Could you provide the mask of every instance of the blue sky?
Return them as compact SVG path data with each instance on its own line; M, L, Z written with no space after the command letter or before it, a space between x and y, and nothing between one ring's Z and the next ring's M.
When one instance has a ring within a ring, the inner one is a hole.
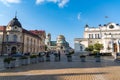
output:
M100 24L104 25L110 22L120 23L120 0L0 0L0 25L7 25L10 20L15 16L15 12L17 11L17 16L23 27L24 28L28 30L35 29L41 30L45 30L47 34L48 33L51 33L52 37L52 40L56 40L56 37L61 34L65 36L67 41L68 41L73 48L74 44L74 38L82 38L83 36L84 26L87 24L93 27L97 27ZM108 18L105 18L105 16L108 16Z

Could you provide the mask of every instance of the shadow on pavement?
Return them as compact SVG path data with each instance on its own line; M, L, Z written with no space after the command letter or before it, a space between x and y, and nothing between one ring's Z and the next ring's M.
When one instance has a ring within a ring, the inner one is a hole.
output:
M120 66L120 63L117 63L113 61L114 62L97 62L93 61L95 62L91 61L93 62L44 62L35 64L31 64L24 66L16 67L18 68L9 69L1 71L0 70L0 74L2 72L9 72L7 73L12 72L22 72L34 70L48 70L63 69L70 69L71 68L72 69L77 68L81 69L82 68L98 68L107 67L116 66Z
M45 75L32 75L32 74L22 74L22 75L10 75L10 76L8 76L6 75L6 76L0 76L0 80L64 80L62 77L65 77L66 76L70 78L70 76L81 76L81 75L102 75L102 74L109 74L105 72L91 72L91 73L65 73L65 74L45 74ZM68 78L67 80L69 80ZM66 79L65 80L66 80ZM71 79L70 80L71 80Z

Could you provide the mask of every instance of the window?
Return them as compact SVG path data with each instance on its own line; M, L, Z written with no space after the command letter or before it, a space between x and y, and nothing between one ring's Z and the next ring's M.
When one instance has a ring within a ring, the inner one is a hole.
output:
M80 51L84 50L83 49L82 45L81 47L80 45Z
M93 34L89 34L89 38L93 38Z
M17 29L17 27L13 27L16 29Z
M100 34L98 34L98 38L100 38Z
M97 34L95 34L95 38L97 38Z
M88 34L88 38L90 38L90 34Z
M16 43L17 39L17 35L13 35L13 41L15 41Z
M100 35L99 34L95 34L95 38L98 39L100 38Z
M93 33L92 35L91 33L92 37L91 37L93 40Z
M7 50L10 51L10 49Z
M22 43L23 39L22 41L22 36L20 36L20 40Z
M32 37L31 39L31 48L32 46Z
M112 29L115 27L112 25L110 25L109 28Z
M93 38L93 34L89 34L89 38Z
M6 36L6 41L8 41L9 40L9 36L7 34Z
M29 38L27 37L26 42L28 47L29 42Z

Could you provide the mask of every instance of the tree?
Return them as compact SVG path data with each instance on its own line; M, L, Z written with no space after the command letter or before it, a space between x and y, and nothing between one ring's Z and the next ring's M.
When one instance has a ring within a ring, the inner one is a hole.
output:
M95 45L89 45L86 49L85 47L85 51L91 51L92 53L96 53L101 52L99 51L103 48L103 44L97 43L93 44Z
M85 51L93 51L94 49L93 45L89 45L86 49L85 47Z
M94 46L94 50L100 51L103 47L103 44L97 43L95 43Z

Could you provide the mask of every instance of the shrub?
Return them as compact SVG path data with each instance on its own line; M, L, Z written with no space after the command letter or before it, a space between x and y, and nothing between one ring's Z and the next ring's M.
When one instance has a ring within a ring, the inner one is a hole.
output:
M83 55L80 55L80 58L85 58L87 56Z
M7 58L6 59L5 57L4 62L10 63L10 61L17 60L15 58L9 57Z
M36 58L38 56L36 55L31 55L30 58Z
M22 57L19 58L21 59L27 59L27 57L26 56L22 56Z
M72 51L68 53L72 55L73 53L74 55L74 51Z

